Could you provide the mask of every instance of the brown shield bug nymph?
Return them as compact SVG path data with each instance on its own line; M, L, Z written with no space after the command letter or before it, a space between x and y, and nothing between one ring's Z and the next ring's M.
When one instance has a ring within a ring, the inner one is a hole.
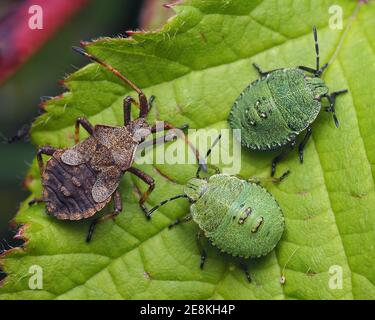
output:
M43 192L42 198L34 199L29 203L45 202L47 213L61 220L79 220L89 218L102 209L113 199L114 203L114 208L113 212L96 219L91 223L86 240L90 242L96 223L116 217L122 210L122 203L119 188L120 180L125 172L129 172L140 178L149 186L147 191L140 197L139 204L143 211L147 213L145 202L155 186L154 179L142 171L132 166L137 148L149 135L156 132L156 126L150 126L145 118L150 111L152 100L148 101L142 90L111 66L86 52L82 48L73 47L74 50L102 66L114 74L138 93L139 103L129 96L125 98L123 103L124 117L124 126L92 125L85 117L77 118L75 125L75 144L72 148L58 149L48 146L43 146L36 152L42 180ZM131 120L131 103L138 105L140 110L138 119ZM91 135L83 141L78 143L80 125ZM164 130L177 129L168 123L164 123ZM43 154L51 156L44 166L42 158ZM185 137L185 141L194 151L199 161L199 155ZM153 139L152 144L156 143L158 139ZM205 164L201 162L204 168Z

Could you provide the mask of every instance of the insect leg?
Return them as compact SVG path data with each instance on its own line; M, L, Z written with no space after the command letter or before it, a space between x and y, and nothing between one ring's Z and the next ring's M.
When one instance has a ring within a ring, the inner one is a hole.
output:
M155 96L150 96L149 102L147 102L147 100L144 94L140 92L139 97L139 103L136 103L134 100L134 103L138 105L140 109L139 117L145 118L150 111L152 107L153 103L155 99Z
M149 107L148 112L150 112L151 108L152 110L153 104L154 102L156 97L153 95L151 95L149 99Z
M326 108L326 111L331 112L333 115L334 122L337 128L339 126L339 122L336 115L335 110L336 97L341 94L349 92L348 91L347 89L343 89L335 92L333 92L329 95L325 95L325 96L328 100L330 104L330 107Z
M190 214L186 216L181 219L177 218L173 223L168 226L169 230L170 229L176 226L181 223L189 222L192 218L192 217Z
M132 103L136 105L139 109L140 108L139 103L131 97L129 96L128 96L124 99L123 103L124 117L124 125L130 124L129 123L131 119L131 105ZM150 111L153 105L154 99L155 101L155 96L150 96L148 104L148 109L147 113Z
M251 277L249 271L248 265L244 262L246 261L242 261L241 263L240 261L240 267L244 272L249 283L251 283Z
M313 74L318 77L319 77L328 66L327 62L325 65L323 65L321 69L317 70L314 69L309 67L303 66L298 66L297 68L308 72Z
M349 92L348 91L347 89L341 89L343 90L336 91L331 93L330 96L334 103L335 103L335 100L338 95L345 93Z
M285 179L290 173L290 170L286 170L281 176L276 178L258 177L252 177L246 180L248 181L248 182L260 185L262 182L266 182L279 183Z
M187 195L183 194L179 194L181 195L178 195L168 199L161 202L157 205L151 209L146 213L147 218L151 218L152 213L158 209L160 207L171 201L181 198L187 198Z
M259 74L261 77L267 76L266 75L270 72L266 72L262 71L258 64L254 63L252 64L253 66Z
M202 239L204 236L203 232L200 229L197 234L197 244L200 254L200 269L203 270L205 262L207 258L207 254L203 247L202 243Z
M147 184L149 185L149 187L147 191L142 195L139 201L139 204L141 208L145 214L147 218L149 218L148 211L144 203L146 201L153 190L155 186L155 182L153 178L144 172L136 168L132 167L127 170L132 173L138 177L142 180Z
M312 134L312 128L309 126L306 131L305 137L304 137L302 141L299 145L298 147L299 157L300 163L303 163L303 150L307 142L311 136Z
M86 238L86 242L90 242L95 228L98 223L111 219L114 219L122 210L122 204L121 195L120 193L117 189L114 193L113 197L114 205L114 210L112 213L104 215L105 216L95 219L90 225L89 230Z
M316 70L312 68L304 66L298 66L298 69L300 69L308 72L314 74L316 74Z
M42 147L37 151L37 159L41 175L43 172L44 168L42 156L43 154L47 155L52 156L56 149L50 146L47 145Z
M286 157L294 147L296 143L296 142L294 139L290 144L290 148L284 150L283 152L273 159L271 169L271 177L273 177L275 173L276 169L276 164Z
M145 118L147 115L149 111L149 104L148 104L146 96L142 93L140 93L139 96L139 102L140 110L139 117L141 118Z
M28 205L31 206L35 204L44 202L43 198L36 198L32 199L31 201L29 201Z
M91 136L93 133L93 127L89 121L84 117L80 117L76 119L75 128L75 134L74 138L75 142L76 145L79 141L79 132L80 124Z
M290 174L290 170L286 170L280 177L276 178L274 178L274 182L276 183L280 183L282 181Z
M137 105L139 104L132 98L133 97L127 96L123 101L123 108L124 124L125 126L129 124L131 120L131 104L133 103Z

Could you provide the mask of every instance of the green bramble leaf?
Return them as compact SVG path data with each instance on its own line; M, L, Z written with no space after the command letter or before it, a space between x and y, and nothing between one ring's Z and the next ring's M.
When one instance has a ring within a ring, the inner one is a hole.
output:
M137 204L138 196L135 187L146 189L141 182L127 174L121 184L124 211L116 220L103 223L98 227L90 245L84 242L89 222L62 222L46 216L43 204L28 208L27 201L41 193L39 173L34 162L27 180L32 193L22 206L16 218L17 223L22 224L21 234L28 240L23 248L11 250L1 257L1 264L8 275L0 290L0 299L368 299L375 298L375 195L374 180L375 148L373 134L375 127L375 111L373 97L375 90L375 2L340 0L339 4L343 10L343 29L329 28L329 8L338 2L329 0L284 2L279 1L215 0L204 1L188 0L173 7L177 15L158 32L136 33L129 39L99 39L87 45L86 50L119 69L144 90L148 97L156 95L156 105L149 118L166 120L176 125L187 123L193 128L227 128L226 119L233 102L247 84L258 77L250 64L256 62L266 70L282 67L302 65L314 66L315 56L311 29L317 24L322 62L332 62L323 77L332 91L348 87L349 93L338 98L337 113L341 126L336 129L330 115L322 112L313 126L313 136L305 150L305 163L301 166L294 151L278 168L278 173L287 168L293 172L281 185L265 185L278 201L285 214L286 230L277 248L268 257L249 261L252 283L247 283L243 274L231 258L220 254L211 247L204 271L199 270L199 255L195 240L196 226L190 222L169 231L167 227L175 218L184 216L188 211L188 204L183 200L172 203L158 211L150 222L146 221ZM69 91L46 104L47 113L38 118L32 132L32 141L37 145L49 144L58 147L72 146L74 121L79 116L86 115L92 123L120 124L122 120L122 99L129 94L135 95L116 78L98 65L91 64L69 76L65 83ZM140 166L155 178L157 185L148 202L149 207L182 191L182 186L194 172L194 166ZM268 176L273 154L257 154L242 150L242 177ZM43 268L43 290L31 290L29 268L35 264ZM280 283L280 275L285 275L285 285Z

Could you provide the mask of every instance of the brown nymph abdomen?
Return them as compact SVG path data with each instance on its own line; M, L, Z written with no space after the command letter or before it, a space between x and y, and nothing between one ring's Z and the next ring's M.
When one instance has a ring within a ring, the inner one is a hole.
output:
M59 148L47 162L42 176L43 192L43 200L45 201L48 214L62 220L78 220L90 217L103 208L111 199L111 197L104 201L99 203L95 202L91 193L93 186L97 179L97 172L91 168L89 163L84 163L76 166L68 165L61 161L61 155L66 151Z

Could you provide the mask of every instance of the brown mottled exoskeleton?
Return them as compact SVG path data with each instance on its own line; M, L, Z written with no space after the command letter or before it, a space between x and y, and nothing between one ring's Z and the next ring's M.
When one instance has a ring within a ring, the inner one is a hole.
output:
M113 198L114 202L114 211L95 220L91 223L86 240L90 242L96 223L116 217L122 210L121 196L118 188L121 178L125 172L130 172L144 181L150 187L140 198L139 203L143 211L147 213L145 202L155 186L154 179L142 171L132 166L137 147L149 135L156 132L156 126L150 126L145 118L150 110L152 99L148 102L146 97L140 89L118 71L109 65L79 48L72 48L77 52L98 63L113 73L137 92L139 97L139 103L129 96L124 99L123 107L124 111L124 126L91 125L85 117L77 118L75 126L75 146L64 149L56 149L50 146L42 146L37 153L37 158L42 178L43 198L33 200L30 204L38 202L45 202L48 214L62 220L77 220L89 218L106 206ZM138 105L140 110L138 119L131 120L131 103ZM78 144L79 129L81 125L86 130L90 136ZM44 167L42 158L43 154L51 156ZM164 130L175 129L171 124L164 123ZM198 151L194 153L199 158ZM156 143L157 139L152 142Z

